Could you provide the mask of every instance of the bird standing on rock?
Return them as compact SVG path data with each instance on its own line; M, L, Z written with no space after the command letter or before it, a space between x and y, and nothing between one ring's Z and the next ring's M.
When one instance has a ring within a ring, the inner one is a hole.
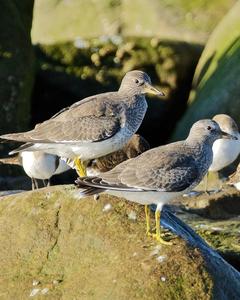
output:
M0 136L3 139L18 141L28 143L13 151L15 152L40 150L52 154L69 159L74 159L75 164L79 175L82 176L86 175L86 169L83 162L88 160L97 158L121 149L138 129L141 124L147 109L147 103L145 97L145 93L151 93L157 95L163 96L164 94L152 86L150 77L144 72L135 70L125 74L118 91L100 94L86 98L61 111L50 119L38 125L32 130L27 132L8 134Z
M223 131L235 136L237 139L235 140L219 139L214 142L213 147L213 159L212 163L209 168L209 172L218 172L232 163L236 160L240 152L240 136L238 127L236 123L229 115L223 114L218 114L213 117L213 120L217 122L220 127ZM206 192L208 188L208 173L207 175L205 185Z
M37 179L43 180L44 187L50 184L50 178L55 175L62 173L70 169L70 167L62 160L58 156L50 154L45 153L41 151L33 151L35 152L27 151L23 151L18 154L14 156L0 159L0 163L7 164L18 165L22 166L26 174L31 178L32 184L32 190L37 189L38 185Z
M200 120L193 125L186 140L181 141L162 146L149 150L138 156L121 163L109 172L102 173L96 177L92 177L78 178L76 183L79 188L79 192L80 197L84 197L105 191L107 190L110 194L125 198L130 201L136 202L145 205L146 218L147 224L147 234L155 237L159 242L164 244L169 243L162 239L160 231L160 216L163 205L167 203L174 198L190 191L202 180L212 162L213 153L212 146L217 139L222 138L236 139L235 137L222 131L217 123L211 120ZM156 233L152 234L150 230L149 207L150 204L156 204L157 208L155 213Z

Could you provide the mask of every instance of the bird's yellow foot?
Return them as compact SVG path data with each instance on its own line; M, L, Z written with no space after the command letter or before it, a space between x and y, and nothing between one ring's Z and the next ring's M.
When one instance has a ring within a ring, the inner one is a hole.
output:
M161 236L161 235L156 234L152 234L152 237L159 243L165 245L173 245L173 243L169 241L164 240Z
M156 233L152 235L154 239L155 238L160 244L167 245L171 245L173 244L169 241L165 241L161 236L162 236L160 228L160 222L161 212L156 210L155 213L155 217L156 229Z
M81 177L85 177L87 175L86 172L86 168L80 158L76 158L74 159L74 163L76 170L77 174Z

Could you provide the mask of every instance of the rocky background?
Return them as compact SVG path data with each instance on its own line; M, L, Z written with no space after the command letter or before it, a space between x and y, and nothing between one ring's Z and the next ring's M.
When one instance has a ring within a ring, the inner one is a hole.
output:
M0 134L25 130L50 117L62 108L93 94L117 89L124 74L131 69L140 69L148 72L154 84L166 93L166 98L148 98L149 110L139 131L150 143L152 147L174 140L185 138L192 123L201 118L211 117L217 113L226 113L231 115L239 125L240 101L240 85L238 81L240 73L240 2L233 0L151 0L100 0L48 0L22 1L11 0L0 3L1 26L0 39ZM30 297L56 299L123 299L127 298L136 299L166 299L239 299L239 273L210 250L203 244L194 242L193 234L175 224L169 227L184 239L176 238L175 246L171 249L159 248L144 236L143 212L141 207L106 197L97 204L91 201L78 202L70 186L2 197L0 203L0 263L1 267L0 294L3 299L24 299ZM239 242L239 192L232 188L227 188L222 194L182 199L171 208L177 216L193 228L235 268L240 269ZM30 180L24 176L21 168L0 166L0 189L5 191L12 189L30 189ZM54 179L56 183L73 182L76 175L72 173ZM0 154L5 157L14 144L0 143ZM103 210L108 203L110 212ZM213 264L206 258L211 256ZM183 231L189 235L180 235Z

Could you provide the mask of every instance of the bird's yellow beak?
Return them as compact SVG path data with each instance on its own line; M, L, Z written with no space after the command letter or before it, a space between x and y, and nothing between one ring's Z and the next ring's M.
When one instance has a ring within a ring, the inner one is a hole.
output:
M144 88L144 92L147 93L153 94L159 96L165 96L165 94L154 87L150 84L149 83L145 83Z

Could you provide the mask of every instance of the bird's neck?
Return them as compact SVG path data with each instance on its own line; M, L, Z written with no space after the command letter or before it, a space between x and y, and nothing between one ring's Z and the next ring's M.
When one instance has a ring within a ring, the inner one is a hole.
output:
M201 163L202 167L203 173L206 173L212 162L213 157L213 153L212 149L213 143L208 140L210 139L206 138L201 138L197 137L199 138L187 138L186 141L185 141L188 147L193 149L193 151L191 152L195 153L195 159Z

